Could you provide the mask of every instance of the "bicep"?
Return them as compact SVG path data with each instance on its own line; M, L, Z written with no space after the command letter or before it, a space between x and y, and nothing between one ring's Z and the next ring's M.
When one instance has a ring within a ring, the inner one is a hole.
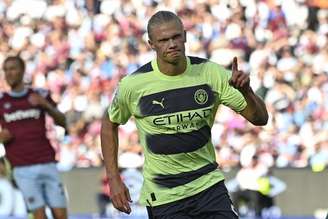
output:
M111 121L109 115L108 111L106 111L103 116L102 119L102 123L101 127L102 132L104 131L108 132L110 131L118 133L116 132L118 132L118 128L119 124ZM103 134L105 134L104 132Z

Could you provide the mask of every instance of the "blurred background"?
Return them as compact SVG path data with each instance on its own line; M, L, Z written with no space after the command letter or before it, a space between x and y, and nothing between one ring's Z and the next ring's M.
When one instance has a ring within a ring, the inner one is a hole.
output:
M264 127L255 127L230 110L224 107L219 108L212 131L213 141L217 154L217 160L225 174L227 186L242 218L255 218L259 209L262 218L326 219L328 204L328 13L328 0L41 0L0 0L0 65L7 55L20 54L27 64L25 79L27 84L49 89L60 110L66 114L70 133L64 137L63 130L49 123L49 135L57 153L58 165L66 185L71 218L126 218L113 209L110 203L100 147L100 119L109 104L118 81L152 59L154 55L147 43L146 25L150 16L160 9L175 11L182 19L187 32L186 55L208 58L228 68L234 56L238 57L240 68L251 75L251 86L266 102L270 116L269 123ZM138 193L143 179L139 176L143 161L143 155L133 119L119 129L120 141L119 160L123 178L129 186L134 200L132 219L147 218L145 209L137 204ZM27 218L19 192L12 184L0 184L0 218ZM0 181L8 180L8 165L1 161ZM1 70L0 91L8 90ZM11 186L16 193L6 193ZM1 147L1 156L5 153Z

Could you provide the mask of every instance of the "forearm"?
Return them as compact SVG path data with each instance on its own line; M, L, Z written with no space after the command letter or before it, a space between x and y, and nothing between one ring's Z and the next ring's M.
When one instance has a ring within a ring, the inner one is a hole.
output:
M106 112L102 119L101 132L101 147L103 155L104 162L108 177L111 179L119 177L118 158L118 124L112 123L109 119L107 114Z
M241 114L249 121L253 124L255 125L262 126L267 124L268 118L268 113L264 102L260 97L255 94L251 88L250 88L246 91L242 92L243 95L247 103L247 107L246 108Z
M130 214L131 208L129 203L132 202L128 188L126 186L120 177L120 173L118 165L118 128L119 124L111 122L106 111L104 115L102 120L101 131L101 145L105 166L107 174L109 181L109 185L111 192L111 199L114 207L120 211Z
M0 143L3 143L4 144L8 142L8 139L6 135L5 136L5 132L4 134L1 130L0 133Z
M7 129L0 127L0 143L5 144L9 142L9 141L13 139L13 136Z
M66 130L66 120L65 115L58 110L57 109L57 108L53 106L49 103L46 103L44 106L44 108L49 115L53 118L55 123L60 126L64 127Z

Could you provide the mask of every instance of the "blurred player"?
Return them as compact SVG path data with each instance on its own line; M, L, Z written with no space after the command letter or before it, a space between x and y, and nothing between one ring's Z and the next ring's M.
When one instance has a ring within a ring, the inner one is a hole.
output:
M5 79L10 88L9 92L0 93L0 121L1 127L0 136L0 140L5 146L6 152L6 156L13 168L13 177L19 188L22 192L29 211L32 212L35 219L42 219L46 218L45 207L49 206L55 219L67 219L66 200L63 185L60 179L60 175L56 168L55 159L55 152L46 136L45 118L46 114L50 115L56 124L65 127L66 123L65 115L57 110L55 102L52 100L48 91L40 89L35 89L25 86L23 80L25 69L25 63L19 56L8 56L3 63L3 68L5 75Z
M147 206L149 218L163 219L168 218L191 219L234 219L238 218L223 182L224 177L215 160L215 152L211 139L211 130L218 106L224 104L240 114L255 125L266 125L268 116L264 102L255 94L250 86L249 75L239 70L236 57L234 60L231 71L225 69L221 66L206 59L195 57L186 57L185 50L186 34L182 22L178 16L171 12L165 11L159 11L149 19L148 28L149 44L156 53L156 59L146 64L133 73L121 80L112 104L103 120L101 134L102 148L108 175L110 179L111 196L113 204L119 210L127 213L131 212L130 203L131 199L128 189L119 176L118 161L118 126L127 122L130 117L134 115L137 125L141 143L144 148L145 159L143 171L144 181L141 193L140 203Z

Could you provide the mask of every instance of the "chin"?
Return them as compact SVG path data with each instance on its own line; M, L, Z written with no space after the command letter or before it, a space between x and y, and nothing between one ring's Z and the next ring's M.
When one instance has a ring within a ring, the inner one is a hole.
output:
M168 62L172 64L178 64L179 62L182 58L180 55L178 56L177 56L167 59L167 63Z
M179 63L179 59L175 59L177 60L172 60L166 61L169 63L173 65L177 65Z

